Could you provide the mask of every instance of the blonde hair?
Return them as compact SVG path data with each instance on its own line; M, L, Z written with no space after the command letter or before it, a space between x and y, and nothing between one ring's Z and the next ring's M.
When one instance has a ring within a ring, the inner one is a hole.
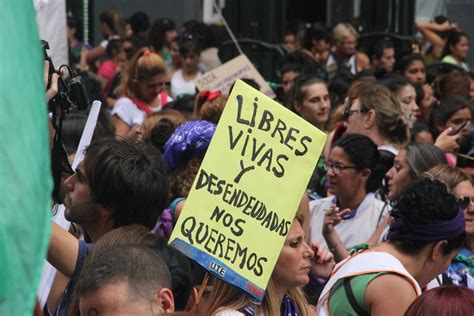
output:
M147 48L142 48L131 60L125 72L119 87L118 90L120 94L129 98L134 98L138 96L138 85L139 83L152 78L157 75L166 75L167 71L166 65L163 59L158 55L152 52Z
M230 285L219 279L213 277L212 289L209 297L207 300L206 310L205 314L210 315L214 314L220 310L224 309L233 309L237 310L245 307L252 304L251 298L243 293L235 287Z
M254 304L251 298L240 290L218 279L214 278L212 290L207 302L206 311L206 315L212 315L220 310L227 309L237 310ZM274 279L270 277L264 296L262 303L257 306L257 315L261 314L266 315L281 315L281 300L278 296ZM296 305L298 309L299 315L305 316L309 316L308 304L307 300L302 290L298 287L289 289L286 294ZM299 213L295 215L294 221L297 221L302 227L304 224L304 215Z
M265 315L280 315L281 311L281 303L277 295L275 284L272 278L270 278L266 291L264 299L264 302L266 302L264 312ZM305 316L309 315L308 304L305 296L300 288L291 288L286 293L290 298L296 305L298 309L299 315Z
M357 31L354 27L354 26L348 23L339 23L334 27L333 32L333 36L336 41L341 42L345 39L344 38L351 35L357 38L358 38L359 35Z
M472 181L468 174L462 170L458 168L447 165L438 165L425 172L422 176L434 180L438 180L445 184L449 191L451 192L456 186L462 182L468 181Z
M347 94L348 102L347 106L350 107L354 101L354 100L358 98L360 93L368 87L372 86L377 83L375 77L369 76L364 76L354 81L351 85L349 89Z
M208 315L214 315L218 312L225 309L238 310L255 304L250 297L237 288L222 281L216 278L214 278L212 290L207 302L205 314ZM257 306L256 314L271 315L281 315L281 302L277 295L274 282L272 278L270 278L262 303ZM286 293L293 301L296 305L300 316L308 316L309 313L307 301L301 289L299 288L292 288Z
M358 98L360 102L362 112L367 112L371 110L375 111L377 128L379 133L393 144L401 147L405 145L410 139L408 123L408 119L403 112L400 105L387 88L377 84L368 84L363 86L359 93Z

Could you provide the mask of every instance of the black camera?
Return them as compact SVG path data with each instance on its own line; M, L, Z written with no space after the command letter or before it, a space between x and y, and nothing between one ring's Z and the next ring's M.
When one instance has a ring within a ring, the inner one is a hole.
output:
M56 132L54 138L51 156L51 164L54 186L52 196L56 203L62 203L62 198L60 194L61 178L63 173L70 174L74 172L70 166L65 148L62 141L62 124L65 117L71 108L76 108L81 111L88 110L89 104L86 92L78 76L74 73L68 65L61 65L59 71L64 67L68 68L70 77L65 81L59 74L58 79L58 93L49 101L48 108L52 115L52 125ZM48 42L42 40L41 42L44 53L44 57L49 63L47 90L50 88L52 76L56 71L51 59L47 53L49 46Z
M66 81L59 76L58 83L58 93L49 103L49 111L53 113L59 109L65 112L74 107L81 111L88 109L89 103L86 92L80 81L80 78L72 71L68 65L63 65L59 68L67 67L71 77ZM50 89L52 75L55 73L55 68L50 57L47 53L47 49L49 49L49 45L47 41L41 40L42 47L44 52L45 60L49 61L48 82L47 88Z

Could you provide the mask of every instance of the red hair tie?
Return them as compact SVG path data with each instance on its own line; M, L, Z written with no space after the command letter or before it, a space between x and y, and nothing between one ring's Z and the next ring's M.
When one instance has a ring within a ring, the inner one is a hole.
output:
M211 101L215 99L222 94L220 90L217 90L213 92L209 91L207 91L203 92L200 98L200 100L202 103L206 101Z
M147 47L144 51L143 56L147 56L151 54L151 52Z

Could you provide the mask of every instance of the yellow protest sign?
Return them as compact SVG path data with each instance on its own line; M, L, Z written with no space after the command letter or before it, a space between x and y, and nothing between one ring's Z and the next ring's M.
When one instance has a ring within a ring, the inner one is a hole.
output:
M239 80L232 91L194 183L188 199L170 238L170 244L200 264L219 278L240 288L258 300L262 300L264 292L305 189L315 167L326 140L325 134L273 100Z

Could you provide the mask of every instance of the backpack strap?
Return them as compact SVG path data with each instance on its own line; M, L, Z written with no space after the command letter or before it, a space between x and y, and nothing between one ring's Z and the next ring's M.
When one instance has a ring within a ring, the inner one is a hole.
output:
M350 282L351 278L345 278L343 282L345 293L353 310L360 316L360 315L365 316L369 316L369 315L360 305L357 301L354 295Z

